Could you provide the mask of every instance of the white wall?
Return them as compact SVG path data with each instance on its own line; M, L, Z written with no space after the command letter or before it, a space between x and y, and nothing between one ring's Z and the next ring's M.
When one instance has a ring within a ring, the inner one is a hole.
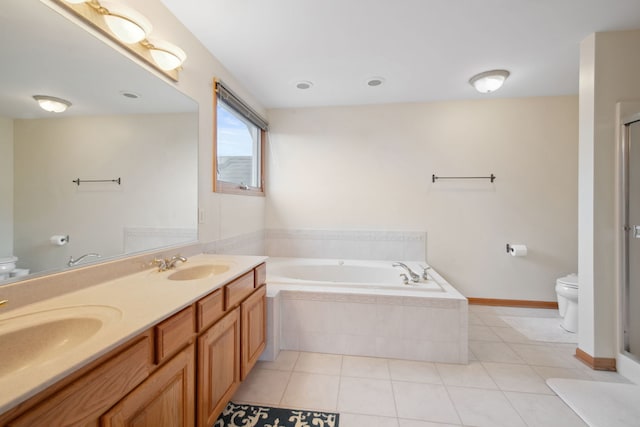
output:
M153 23L153 36L161 39L165 39L181 47L186 53L188 57L180 73L179 82L174 84L176 88L199 103L199 135L198 196L200 209L204 209L205 222L199 225L199 240L204 243L262 230L264 226L264 197L241 196L212 193L212 141L213 135L212 114L213 78L218 77L223 79L231 88L248 102L259 112L264 113L263 109L223 66L195 37L159 0L127 0L127 5L144 14ZM154 73L165 79L162 75L148 68ZM70 18L82 25L76 18ZM43 0L49 4L51 0Z
M231 88L260 113L265 114L264 110L211 53L169 12L159 0L128 0L127 4L144 13L154 26L154 36L168 40L179 46L187 53L188 57L180 74L180 80L176 87L199 103L199 178L198 183L200 208L205 209L205 223L199 225L199 238L202 243L254 232L264 229L265 197L258 197L220 194L212 192L213 173L212 160L213 153L212 149L213 131L212 116L213 78L218 77L225 81Z
M38 271L64 266L70 255L77 257L88 252L96 252L106 257L123 253L124 227L197 228L197 218L195 208L197 201L197 115L191 113L167 114L56 118L14 121L15 135L15 252L23 263L28 259L29 264L19 265ZM122 178L122 185L111 183L84 183L79 186L71 182L75 179L113 179ZM50 245L48 238L57 234L70 234L70 243L62 247Z
M579 228L580 249L579 253L580 301L579 347L594 357L614 357L617 352L618 324L617 303L619 287L619 242L621 237L619 219L619 200L617 196L617 171L618 142L616 136L616 103L640 99L640 49L640 31L595 33L581 43L580 86L580 119Z
M429 263L466 296L504 299L555 300L555 278L577 270L577 96L558 97L301 109L269 111L271 127L267 186L269 190L266 225L268 229L332 229L427 230L427 256ZM491 172L498 177L493 185L488 181L431 181L431 174L443 176L488 176ZM529 248L529 257L515 258L506 255L505 243L525 243Z
M13 164L13 120L9 118L0 117L0 237L0 258L13 255L13 173L14 169Z

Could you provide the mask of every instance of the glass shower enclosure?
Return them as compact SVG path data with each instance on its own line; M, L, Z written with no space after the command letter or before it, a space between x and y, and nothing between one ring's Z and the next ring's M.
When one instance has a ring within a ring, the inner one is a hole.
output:
M622 285L622 301L623 350L634 359L640 361L640 112L623 121L622 166L623 204L623 228Z

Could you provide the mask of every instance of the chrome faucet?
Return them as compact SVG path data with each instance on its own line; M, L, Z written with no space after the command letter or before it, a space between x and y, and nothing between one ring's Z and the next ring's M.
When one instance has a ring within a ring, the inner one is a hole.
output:
M422 278L425 280L429 280L429 275L428 270L432 269L430 268L432 267L426 266L420 265L420 266L423 270Z
M162 258L155 258L152 262L152 264L158 266L158 271L161 272L174 268L178 261L183 262L187 262L187 258L184 257L178 254L170 258L160 259Z
M100 258L100 255L96 253L90 253L83 255L76 259L73 258L73 256L70 256L68 263L67 261L67 266L71 267L76 265L82 261L84 259L88 257L95 257Z
M174 268L176 263L179 261L185 263L183 262L187 262L187 258L182 256L178 254L178 255L173 256L171 259L166 261L166 268L169 269Z
M410 277L413 282L419 282L420 280L420 276L410 269L406 264L400 262L396 262L392 264L392 267L400 267L406 270Z

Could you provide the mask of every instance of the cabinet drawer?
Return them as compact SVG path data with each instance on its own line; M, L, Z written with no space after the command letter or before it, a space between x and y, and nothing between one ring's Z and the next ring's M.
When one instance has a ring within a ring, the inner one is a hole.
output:
M197 329L199 332L204 330L224 315L224 294L223 289L219 289L197 302Z
M254 286L256 289L262 285L266 283L266 264L264 263L255 268L255 282Z
M155 347L156 353L155 355L156 363L159 363L167 357L171 355L192 341L195 333L195 318L193 304L159 324L155 328Z
M60 425L71 426L93 424L102 413L112 406L123 396L127 394L148 377L151 367L150 352L151 346L148 334L125 350L52 396L46 398L43 402L8 424L11 427L27 427Z
M239 304L244 299L254 291L254 273L251 271L225 286L225 309L228 309Z

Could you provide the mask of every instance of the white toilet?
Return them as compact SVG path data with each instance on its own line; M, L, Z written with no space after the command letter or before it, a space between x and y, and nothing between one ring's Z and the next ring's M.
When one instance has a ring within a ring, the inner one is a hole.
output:
M571 274L557 279L555 288L557 295L559 314L563 319L561 324L562 328L569 332L576 333L578 328L578 296L579 292L578 283L578 276L575 274Z
M10 277L10 273L16 268L16 263L18 258L14 256L10 256L6 257L0 257L0 280L8 279Z

